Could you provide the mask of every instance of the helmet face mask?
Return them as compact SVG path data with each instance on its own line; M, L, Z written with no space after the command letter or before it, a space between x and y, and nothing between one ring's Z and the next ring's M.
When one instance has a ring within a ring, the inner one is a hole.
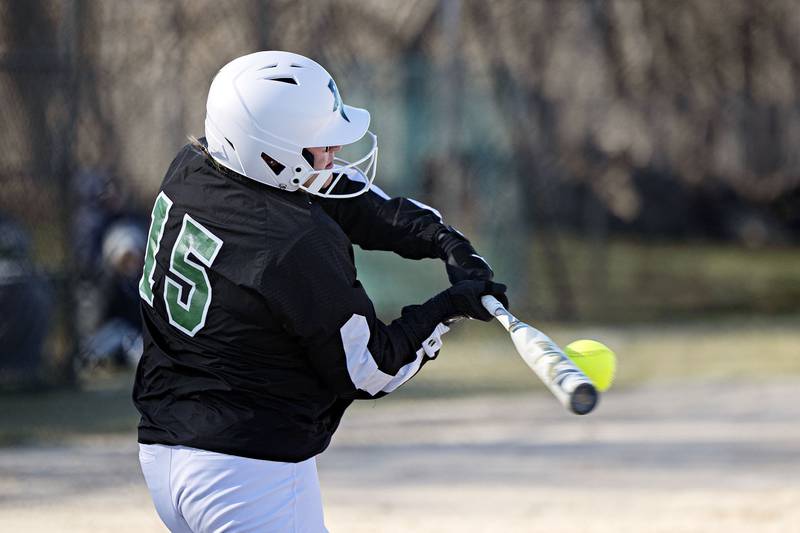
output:
M312 176L310 181L301 181L299 188L311 194L326 198L351 198L364 193L369 189L375 178L378 151L377 138L373 133L368 131L367 135L371 138L371 147L367 154L353 162L337 157L334 158L334 165L331 169L315 170L316 176ZM364 182L363 187L356 192L348 193L334 193L336 186L344 176L353 174L355 172L363 177L357 181ZM325 185L333 175L333 179L327 187Z
M219 164L256 181L288 191L301 189L313 194L329 198L348 198L365 192L374 179L377 156L377 139L368 129L370 118L368 111L343 104L335 83L326 70L310 59L293 53L270 51L251 54L235 59L222 68L212 82L208 97L205 130L209 153ZM368 132L373 145L366 155L351 163L337 158L332 169L316 170L302 154L307 147L347 145L359 140ZM337 195L332 192L342 175L359 171L368 183L360 192ZM331 174L340 174L329 187L323 187Z

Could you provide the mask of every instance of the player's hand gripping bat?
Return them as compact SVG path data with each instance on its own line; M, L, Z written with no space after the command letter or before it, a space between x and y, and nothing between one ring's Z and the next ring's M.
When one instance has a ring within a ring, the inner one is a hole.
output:
M558 345L542 332L516 318L493 296L487 295L481 298L483 305L507 329L520 356L565 407L574 413L580 415L589 413L595 406L598 400L598 392L586 375L571 362Z

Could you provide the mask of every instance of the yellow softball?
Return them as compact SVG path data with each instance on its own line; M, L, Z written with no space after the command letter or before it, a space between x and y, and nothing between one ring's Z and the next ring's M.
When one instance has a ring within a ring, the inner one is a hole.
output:
M616 357L614 352L602 343L592 340L577 340L566 346L565 352L575 365L582 370L600 392L606 391L612 384L616 368Z

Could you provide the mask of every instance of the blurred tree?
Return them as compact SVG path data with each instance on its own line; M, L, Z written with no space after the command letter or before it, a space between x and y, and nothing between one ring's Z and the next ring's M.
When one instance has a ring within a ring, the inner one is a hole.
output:
M714 239L760 246L800 242L800 116L800 19L796 0L675 0L588 0L580 3L551 0L295 0L193 0L121 2L94 0L0 0L0 94L8 104L3 110L0 207L16 215L35 210L47 214L63 206L63 167L108 169L132 187L142 205L149 203L171 158L188 134L202 135L206 90L216 70L234 57L262 48L288 49L316 58L336 77L345 100L371 109L381 148L379 182L391 193L410 194L443 209L448 220L496 248L495 256L507 258L502 270L525 295L530 287L544 316L579 317L588 290L600 301L611 300L609 241L615 234L652 239ZM65 242L63 219L32 233L38 249L57 250L52 242ZM572 255L577 239L591 250L591 275L578 280Z

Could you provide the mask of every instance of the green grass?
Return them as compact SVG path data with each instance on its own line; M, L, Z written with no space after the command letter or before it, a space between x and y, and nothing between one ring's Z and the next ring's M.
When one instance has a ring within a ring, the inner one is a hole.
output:
M559 242L567 263L563 276L571 290L575 318L618 323L643 320L722 316L747 313L778 314L800 312L800 248L774 248L751 250L739 246L702 243L677 243L649 242L615 239L602 248L594 248L584 240L573 237L560 237ZM551 316L557 298L564 297L555 290L556 283L546 277L542 254L534 254L531 260L533 290L529 297L546 316Z
M743 381L781 379L800 374L800 316L777 318L742 319L664 324L660 323L619 326L567 326L552 324L537 324L562 346L582 337L597 339L612 347L618 355L618 372L614 388L633 387L654 382L697 381ZM103 378L89 390L59 390L36 393L0 393L0 445L14 445L32 442L52 442L84 435L135 431L138 416L130 401L131 373ZM428 364L418 376L385 401L401 401L422 398L448 398L486 393L546 392L544 388L518 356L506 334L496 324L472 323L456 325L445 337L445 345L438 359Z

